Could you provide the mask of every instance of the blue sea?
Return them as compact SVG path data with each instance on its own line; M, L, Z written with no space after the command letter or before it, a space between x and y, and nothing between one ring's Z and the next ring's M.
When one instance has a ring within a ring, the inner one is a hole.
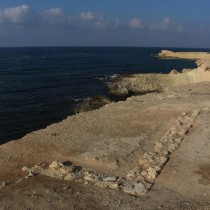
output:
M73 114L73 102L100 95L107 95L108 91L106 85L106 81L119 74L146 73L167 73L173 69L181 70L183 68L190 68L195 67L194 61L190 60L174 60L176 59L166 60L157 58L156 54L160 52L162 48L113 47L40 47L34 48L0 48L0 144L19 138L32 131L43 128L50 124L60 121ZM209 51L201 49L177 49L170 48L170 50L179 51Z

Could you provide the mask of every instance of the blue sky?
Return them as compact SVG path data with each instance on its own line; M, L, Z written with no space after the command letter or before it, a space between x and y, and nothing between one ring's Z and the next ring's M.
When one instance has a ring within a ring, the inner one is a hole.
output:
M69 0L0 0L0 46L96 46L140 46L181 47L198 47L210 48L210 15L209 11L210 5L210 0L158 0Z

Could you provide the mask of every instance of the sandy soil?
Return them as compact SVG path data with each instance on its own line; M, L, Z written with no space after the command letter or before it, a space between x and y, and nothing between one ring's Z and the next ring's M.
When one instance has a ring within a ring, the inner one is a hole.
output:
M0 209L100 209L122 209L126 210L143 209L210 209L210 133L209 129L210 117L210 83L199 83L198 84L167 88L164 93L154 93L128 98L127 101L110 104L100 109L72 116L61 122L49 126L45 129L33 132L21 139L4 144L0 146L0 184L6 181L10 184L0 187ZM126 176L126 173L138 165L138 161L145 152L153 151L155 142L162 137L169 128L175 124L180 115L184 112L188 113L197 108L201 109L201 113L197 117L191 129L184 139L180 147L171 155L169 160L161 172L151 190L145 195L141 197L130 196L120 191L98 188L90 183L58 180L38 175L15 184L15 182L27 174L21 171L22 166L43 161L49 163L55 160L72 162L76 165L89 170L93 170L108 175L115 175Z

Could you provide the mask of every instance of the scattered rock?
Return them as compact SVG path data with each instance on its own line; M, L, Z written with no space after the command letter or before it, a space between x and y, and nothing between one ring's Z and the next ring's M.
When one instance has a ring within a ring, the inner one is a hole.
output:
M22 167L22 171L26 171L30 173L25 178L33 177L34 175L39 174L59 179L68 180L66 181L73 180L85 184L92 182L97 186L101 188L118 189L123 189L124 192L130 195L139 196L145 194L151 187L163 167L169 158L169 155L174 152L181 142L186 134L192 126L193 122L196 117L201 111L197 109L193 110L192 114L182 113L182 116L179 118L177 123L172 127L166 133L160 140L156 142L154 152L149 152L144 154L142 158L139 159L139 166L135 167L134 169L127 173L126 179L122 177L110 176L104 176L95 172L91 171L87 172L82 171L76 171L76 167L72 164L68 165L58 161L54 161L48 166L43 162L38 163L34 167L26 166ZM23 178L15 182L17 183L25 179ZM2 186L6 186L6 183L3 183Z
M81 172L73 173L68 173L64 178L64 180L71 180L80 179L84 177L84 174L80 171Z
M94 184L97 186L101 188L118 189L119 189L119 184L117 182L107 181L98 181Z
M128 194L130 195L139 196L143 195L147 192L147 188L146 187L143 183L136 181L130 181L132 182L127 182L123 188L123 191Z
M63 163L58 161L53 161L49 166L49 168L54 169L59 169L63 167L64 167Z
M198 109L194 110L193 109L192 117L196 117L198 114L199 116L200 110Z
M52 169L48 168L48 169L43 170L39 173L42 175L43 175L59 179L63 179L64 178L64 174L59 170Z
M27 171L31 169L31 167L29 166L23 166L22 169L22 171Z
M134 169L130 171L127 175L127 180L131 180L144 181L144 177L141 175L142 169L141 167L135 167Z
M30 171L28 175L28 177L32 177L36 175L34 172Z
M146 181L152 183L154 183L155 178L156 180L157 174L157 170L155 168L151 168L151 167L147 169L145 170L147 171L142 171L141 175L144 177L145 177Z
M192 71L192 69L188 69L184 68L182 71L182 73L187 73L191 71Z
M10 184L10 182L8 181L3 181L2 186L3 187L4 187Z
M117 181L118 178L114 176L115 177L103 177L102 180L105 181L111 181L112 182Z
M84 175L84 179L87 181L91 182L95 182L101 180L101 176L93 172L85 172Z
M180 74L180 72L175 69L171 70L169 74Z

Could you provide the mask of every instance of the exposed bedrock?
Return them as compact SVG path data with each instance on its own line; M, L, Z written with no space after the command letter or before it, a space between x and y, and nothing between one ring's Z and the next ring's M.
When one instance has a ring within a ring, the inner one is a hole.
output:
M135 74L127 76L121 76L116 79L109 84L108 85L111 94L122 96L126 96L142 94L153 92L158 92L162 91L167 87L184 85L210 81L210 53L194 52L185 52L175 53L171 51L163 50L158 56L162 58L174 58L193 59L197 60L196 63L198 67L194 69L183 69L182 74L175 70L173 70L168 74Z
M114 81L110 84L108 86L111 94L122 96L124 95L143 94L151 92L160 91L161 91L164 85L164 83L170 83L170 81L167 81L167 77L166 75L156 74L135 74L133 75L121 77Z
M191 59L195 60L202 59L210 59L210 53L208 52L175 52L168 50L162 50L158 55L159 57L164 58L170 58L187 59Z
M77 105L75 109L75 113L84 112L93 110L98 109L103 106L112 102L110 99L104 96L98 96L91 98Z

